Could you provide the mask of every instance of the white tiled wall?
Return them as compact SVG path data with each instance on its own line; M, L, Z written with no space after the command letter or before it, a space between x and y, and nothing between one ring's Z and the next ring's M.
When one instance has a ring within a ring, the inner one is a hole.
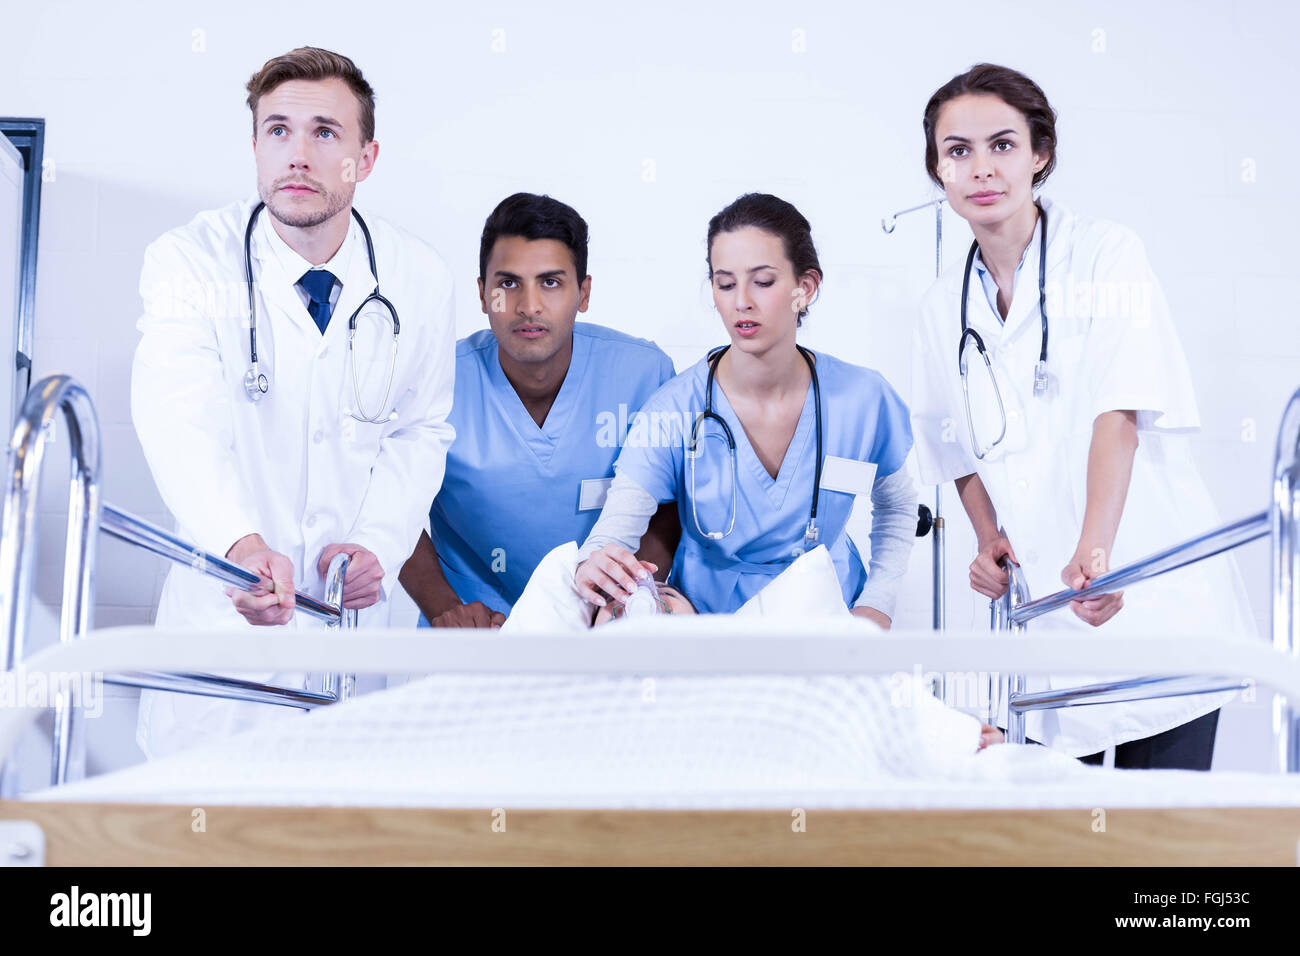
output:
M128 388L141 250L158 233L254 189L243 82L267 58L306 41L353 55L378 91L379 166L357 195L360 208L395 220L435 244L455 269L462 334L482 326L473 283L481 221L500 198L517 189L549 192L575 205L591 222L592 320L657 340L682 368L723 336L702 281L707 217L743 190L772 190L795 202L813 222L827 278L805 342L880 369L907 395L908 343L917 301L933 275L933 224L924 215L903 220L889 237L878 228L882 216L931 197L922 162L920 113L932 90L980 59L1009 63L1037 78L1060 113L1059 167L1049 192L1078 211L1124 221L1141 233L1175 312L1206 421L1196 455L1226 519L1264 507L1274 434L1284 400L1300 382L1300 339L1295 318L1298 202L1292 172L1300 131L1289 114L1299 75L1292 45L1300 20L1294 6L1271 2L968 4L945 0L922 4L659 3L636 9L590 4L367 4L362 22L355 4L324 0L310 10L241 2L109 6L87 2L20 5L6 13L10 52L0 63L0 114L44 116L52 177L44 185L35 356L37 374L68 370L89 385L103 424L106 500L156 520L166 519L129 422ZM102 542L99 623L148 622L161 579L155 561ZM64 468L55 444L43 499L40 600L57 603ZM965 586L971 536L949 493L949 620L954 626L985 621L985 607ZM1264 766L1264 706L1234 706L1224 718L1218 766ZM917 546L899 625L929 625L929 545ZM1257 618L1266 626L1266 551L1262 542L1240 552ZM954 262L970 239L958 219L946 217L946 259ZM100 767L131 759L132 745L101 742Z

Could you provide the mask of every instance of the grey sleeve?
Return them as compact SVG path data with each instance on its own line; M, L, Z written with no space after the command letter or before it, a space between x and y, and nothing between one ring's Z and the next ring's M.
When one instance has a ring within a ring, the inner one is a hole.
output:
M579 562L583 561L598 549L610 543L617 543L635 553L652 517L658 509L659 503L635 481L622 474L615 474L600 514L588 537L579 550L578 557Z
M917 491L907 467L903 467L887 477L876 478L871 491L872 523L870 534L871 553L867 581L854 606L868 606L893 618L901 583L907 569L909 556L914 543L917 523Z

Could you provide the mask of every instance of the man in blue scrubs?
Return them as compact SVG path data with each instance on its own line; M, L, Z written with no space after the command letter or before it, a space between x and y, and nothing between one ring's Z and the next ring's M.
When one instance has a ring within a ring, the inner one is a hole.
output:
M479 288L482 309L491 325L457 343L454 407L448 419L457 433L447 459L446 477L430 511L430 527L401 571L400 581L432 626L492 627L502 624L542 557L560 544L584 541L598 516L633 414L675 372L670 360L654 343L575 319L588 308L591 278L587 273L588 226L573 208L549 197L520 192L502 201L487 219L481 241ZM668 573L681 529L674 503L669 503L653 518L638 555L658 567L661 580Z

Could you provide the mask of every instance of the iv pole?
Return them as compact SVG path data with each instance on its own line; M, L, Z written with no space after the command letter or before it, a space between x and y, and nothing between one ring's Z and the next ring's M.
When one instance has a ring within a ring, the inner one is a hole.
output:
M941 486L936 486L932 523L933 616L932 625L934 630L943 632L946 628L945 548L946 541L944 520L941 511ZM936 241L935 272L936 279L940 276L942 265L942 208L945 200L941 198L897 212L881 221L882 230L887 234L893 233L899 217L933 207L935 215L935 237ZM942 678L937 681L936 695L943 699Z

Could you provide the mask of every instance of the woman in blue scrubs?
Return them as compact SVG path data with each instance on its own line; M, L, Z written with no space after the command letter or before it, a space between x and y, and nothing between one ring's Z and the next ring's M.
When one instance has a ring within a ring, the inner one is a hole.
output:
M619 456L604 509L581 551L575 583L583 597L597 607L632 590L634 577L646 573L633 554L658 504L675 500L683 530L669 579L703 613L733 612L807 549L822 544L830 550L847 607L886 628L890 625L916 527L916 492L903 466L912 445L908 408L878 372L796 346L796 333L823 279L808 221L791 204L771 195L747 193L712 218L708 231L708 266L715 305L730 341L661 387L644 405ZM869 570L845 529L857 494L869 494L873 503Z

